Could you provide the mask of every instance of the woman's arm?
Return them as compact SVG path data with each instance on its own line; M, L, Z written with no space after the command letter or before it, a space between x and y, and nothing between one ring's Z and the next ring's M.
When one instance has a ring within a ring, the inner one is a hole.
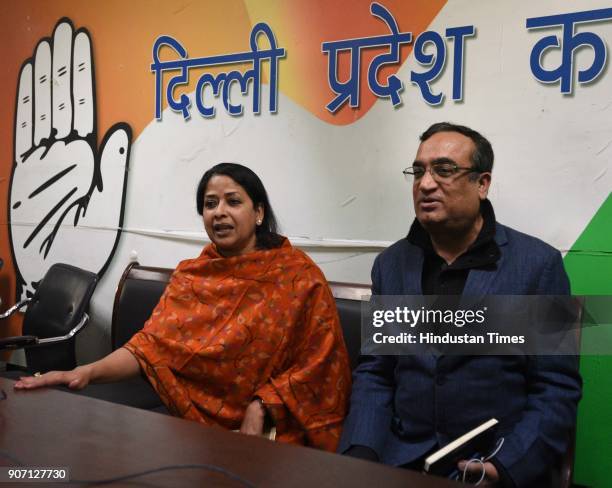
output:
M33 389L46 386L59 385L66 385L70 388L75 389L81 389L86 387L90 383L101 383L118 381L137 376L140 372L140 367L138 362L134 356L125 348L120 348L98 361L86 365L80 366L70 371L53 371L37 376L23 377L15 383L14 389Z

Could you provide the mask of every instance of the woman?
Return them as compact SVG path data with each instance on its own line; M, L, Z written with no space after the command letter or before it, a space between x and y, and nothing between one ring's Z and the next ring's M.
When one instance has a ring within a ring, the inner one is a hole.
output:
M37 377L23 378L14 385L18 389L29 389L47 385L66 384L71 388L81 389L91 382L111 382L144 373L172 414L211 425L218 425L250 434L262 434L266 415L275 423L278 440L309 445L333 451L336 447L346 410L350 386L349 363L333 298L321 271L303 252L292 247L288 240L276 233L276 221L263 185L255 173L240 164L220 163L206 172L199 183L196 198L198 213L203 216L205 229L211 241L198 258L181 262L147 324L127 344L99 361L64 372L50 372Z

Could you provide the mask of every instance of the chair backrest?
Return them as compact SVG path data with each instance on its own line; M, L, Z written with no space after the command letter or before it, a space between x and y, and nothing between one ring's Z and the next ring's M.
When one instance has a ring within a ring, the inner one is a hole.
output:
M361 341L361 311L362 301L368 300L371 293L370 287L366 285L337 282L329 282L336 304L350 361L351 369L354 369L357 364L360 353Z
M116 291L112 317L111 336L112 350L122 347L136 332L142 329L162 295L169 281L173 270L166 268L160 268L140 266L136 261L127 266L121 278Z
M41 281L25 313L23 323L23 334L44 338L62 336L71 331L82 319L88 308L91 297L96 287L98 278L96 274L67 264L59 263L51 266ZM63 370L76 368L75 337L65 341L26 349L26 361L29 369L42 372L59 369Z

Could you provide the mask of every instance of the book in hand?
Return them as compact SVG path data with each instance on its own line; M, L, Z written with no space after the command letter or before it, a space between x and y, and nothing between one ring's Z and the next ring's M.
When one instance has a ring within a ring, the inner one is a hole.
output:
M437 451L433 453L425 459L424 470L427 473L442 476L448 476L457 470L457 463L462 460L485 457L495 448L497 419L492 418L456 439Z

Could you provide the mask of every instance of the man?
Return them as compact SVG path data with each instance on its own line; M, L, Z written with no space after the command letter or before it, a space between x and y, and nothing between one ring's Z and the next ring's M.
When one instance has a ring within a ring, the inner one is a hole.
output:
M452 356L415 355L411 356L363 356L355 371L350 410L339 446L340 453L420 470L427 455L492 417L500 421L498 432L505 440L499 452L484 465L487 482L507 486L547 486L561 456L565 452L575 420L581 387L576 358L563 356ZM407 236L377 256L372 271L372 293L382 295L531 295L536 294L569 295L569 284L559 252L543 242L497 223L491 203L487 199L494 156L490 143L479 133L466 127L447 123L437 123L424 132L413 166L404 172L412 175L416 218ZM467 467L480 475L482 468L474 462Z

